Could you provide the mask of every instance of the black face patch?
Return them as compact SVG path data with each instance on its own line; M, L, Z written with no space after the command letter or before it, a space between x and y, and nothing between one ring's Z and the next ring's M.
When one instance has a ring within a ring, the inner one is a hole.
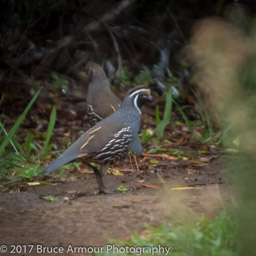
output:
M139 94L137 101L137 106L140 108L147 102L152 100L152 96L150 94L146 94L140 93L142 94Z

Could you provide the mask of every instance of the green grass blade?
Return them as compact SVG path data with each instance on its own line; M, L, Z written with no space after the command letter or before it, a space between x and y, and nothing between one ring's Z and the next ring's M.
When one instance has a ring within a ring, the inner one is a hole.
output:
M166 93L166 98L164 114L163 118L164 119L159 122L154 130L154 134L155 132L158 136L162 137L164 133L164 131L167 125L170 123L171 119L171 114L173 102L172 92L172 88L173 87L169 86L168 91Z
M32 148L31 147L32 139L32 135L33 134L29 133L28 137L24 144L24 147L26 155L29 156L30 153Z
M193 133L193 125L189 120L187 116L183 110L186 108L188 108L191 106L182 106L182 107L178 105L178 103L174 101L176 105L177 109L180 113L186 124L186 125L191 133Z
M155 114L156 124L158 125L159 124L161 120L160 117L160 112L158 104L156 107Z
M43 153L41 154L45 155L46 154L48 145L54 128L56 119L56 108L57 107L53 106L50 117L50 119L47 132L46 139L44 143L43 149Z
M1 132L2 130L4 134L7 138L8 134L6 130L5 131L4 125L0 122ZM14 144L12 140L10 138L10 143L16 153L18 153L18 151Z
M10 131L3 141L0 146L0 153L1 155L7 145L9 144L13 136L16 132L19 127L26 116L31 107L37 98L40 93L40 89L33 97L31 101L30 101L28 105L25 109L23 113L21 114L15 124Z
M19 151L15 153L20 154L22 154L20 155L25 156L25 154L21 144L17 141L15 137L14 136L12 140L13 142L13 143L17 149Z

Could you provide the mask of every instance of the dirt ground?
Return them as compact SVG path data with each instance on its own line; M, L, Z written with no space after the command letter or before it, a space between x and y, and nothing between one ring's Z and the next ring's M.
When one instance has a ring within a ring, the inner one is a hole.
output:
M172 163L168 160L162 160L152 169L158 171L141 171L137 173L126 173L122 176L110 174L105 176L105 183L108 188L117 188L121 183L131 189L127 192L110 195L97 195L97 185L93 174L87 174L85 178L64 182L53 182L47 186L28 186L24 192L14 193L0 193L0 238L1 244L41 244L47 246L66 246L70 244L80 246L106 245L110 238L127 238L135 230L142 232L145 228L145 223L155 226L164 221L171 221L175 222L178 215L187 210L198 216L203 213L207 216L211 216L229 200L226 183L223 173L223 158L215 158L208 165L201 166L187 167L185 162ZM49 201L42 199L47 194L59 199L55 201ZM193 189L174 190L178 187L188 187ZM160 184L160 180L163 186L153 184Z

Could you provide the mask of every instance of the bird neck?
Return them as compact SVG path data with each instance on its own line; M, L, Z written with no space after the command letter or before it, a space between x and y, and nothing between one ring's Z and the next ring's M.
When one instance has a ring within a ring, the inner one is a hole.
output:
M128 123L133 123L140 122L141 116L141 112L140 108L137 104L137 99L128 97L126 97L123 102L121 107L120 111L123 112L124 121Z

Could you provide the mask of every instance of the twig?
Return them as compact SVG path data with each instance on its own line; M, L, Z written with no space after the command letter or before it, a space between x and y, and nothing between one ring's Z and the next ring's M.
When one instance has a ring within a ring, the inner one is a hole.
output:
M133 155L136 167L137 171L138 174L140 171L137 161L137 157L134 155Z
M118 65L117 71L115 72L115 76L118 76L122 67L122 60L120 50L117 42L115 37L107 24L102 20L100 20L95 16L86 12L87 11L82 10L81 12L86 14L86 15L90 16L96 20L97 20L98 24L101 24L107 31L108 32L113 43L114 49L117 55L117 59ZM85 29L88 34L91 29L90 24L86 26Z
M175 26L179 32L185 44L188 44L186 39L185 38L185 37L182 31L175 18L169 7L165 1L163 0L161 1L165 4L167 11L171 17L173 21Z
M165 158L169 160L178 160L178 158L176 157L170 156L166 154L146 154L148 153L145 154L144 152L143 156L148 157L163 158Z

